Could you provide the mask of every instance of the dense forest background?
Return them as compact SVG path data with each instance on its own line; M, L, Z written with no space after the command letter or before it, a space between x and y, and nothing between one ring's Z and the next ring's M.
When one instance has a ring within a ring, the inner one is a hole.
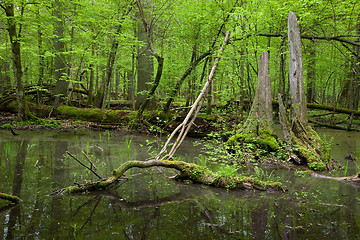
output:
M307 102L323 104L357 110L359 106L360 86L360 3L356 0L303 0L295 1L273 0L269 1L255 0L251 1L235 0L144 0L98 1L80 0L71 1L55 0L33 1L16 1L0 0L0 97L16 89L18 104L24 99L24 92L33 91L37 93L31 102L48 103L54 106L65 104L76 106L106 108L112 100L130 100L131 108L139 109L149 94L153 94L147 107L168 111L173 100L187 107L194 101L208 75L217 52L226 31L231 31L230 45L225 50L217 71L215 80L207 99L208 105L238 101L241 107L244 100L253 98L256 88L259 57L262 51L268 51L270 60L270 71L273 92L280 92L285 101L289 98L288 67L287 18L289 11L294 11L298 18L301 32ZM27 118L26 105L19 104L19 117Z

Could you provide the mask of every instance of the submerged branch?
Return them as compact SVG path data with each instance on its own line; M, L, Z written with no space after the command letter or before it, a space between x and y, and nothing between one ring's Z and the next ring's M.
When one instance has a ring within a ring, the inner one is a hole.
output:
M97 174L92 168L90 168L84 164L74 156L70 153L67 151L66 152L66 153L79 163L81 165L87 169L89 170L100 179L102 179L102 177Z

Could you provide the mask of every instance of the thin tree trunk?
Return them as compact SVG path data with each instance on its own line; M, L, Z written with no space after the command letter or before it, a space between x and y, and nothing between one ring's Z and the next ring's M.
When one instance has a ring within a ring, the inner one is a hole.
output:
M17 32L16 26L14 8L14 3L6 3L4 7L5 12L7 17L7 31L8 31L11 44L12 55L13 65L14 77L16 88L16 97L18 106L18 110L17 121L27 120L29 114L28 111L25 96L23 84L23 76L21 56L21 30L22 26L21 23ZM24 6L21 6L22 15L24 10Z
M195 68L204 58L208 57L211 53L211 51L208 51L203 54L192 63L191 65L185 72L176 84L175 87L171 93L169 94L169 98L166 104L165 105L163 110L165 113L169 111L171 104L179 90L181 86L185 80L191 73Z
M119 91L120 79L121 75L120 72L120 68L118 68L115 75L116 75L115 84L115 95L114 99L117 100L119 99Z
M285 64L286 57L285 40L287 39L283 38L280 44L279 57L279 80L278 93L280 93L282 97L283 95L283 100L288 98L285 96L286 88L285 90L286 84L286 75L285 71L286 63Z
M45 63L44 53L42 37L43 34L41 28L41 24L38 24L38 31L37 29L38 35L38 50L39 60L38 79L38 84L41 89L42 86L44 77ZM38 104L42 103L42 95L41 91L38 91L37 96L37 102ZM40 12L38 7L37 12L37 16L39 22L40 16Z
M109 88L111 79L113 75L113 69L115 62L119 42L116 37L116 36L120 34L122 28L122 24L120 24L117 28L116 33L112 42L112 44L109 56L107 63L106 74L106 79L104 83L104 87L101 98L101 105L98 107L105 108L106 102L106 97L109 93Z
M307 76L307 102L311 103L315 102L315 83L316 71L315 67L316 61L315 62L316 54L316 50L315 41L311 41L308 46L309 50L308 54L310 59L309 58L307 69L308 67Z

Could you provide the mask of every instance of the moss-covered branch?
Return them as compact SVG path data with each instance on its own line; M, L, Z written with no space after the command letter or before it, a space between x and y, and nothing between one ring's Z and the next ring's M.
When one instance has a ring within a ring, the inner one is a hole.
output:
M269 182L262 181L245 176L235 175L230 176L210 171L209 169L192 163L188 163L181 161L155 160L151 160L147 161L129 161L123 164L112 172L112 176L104 180L75 186L68 187L58 192L60 193L67 194L101 190L105 190L111 188L124 174L128 170L135 167L138 168L162 167L175 169L181 172L174 178L177 180L191 180L192 182L217 187L231 189L249 189L268 190L266 189L282 190L281 183L267 181Z
M21 201L21 199L19 197L3 193L0 193L0 199L8 200L9 201L16 204L17 203Z

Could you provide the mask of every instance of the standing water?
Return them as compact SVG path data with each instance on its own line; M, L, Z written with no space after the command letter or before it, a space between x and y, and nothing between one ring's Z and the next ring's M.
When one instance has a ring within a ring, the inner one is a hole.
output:
M67 150L82 162L88 164L85 154L98 169L98 174L103 177L109 176L112 170L128 160L143 160L149 157L149 153L159 148L158 144L161 140L146 136L128 136L107 132L56 132L52 131L36 132L22 132L17 136L12 136L10 132L0 130L0 192L16 195L25 201L14 207L0 199L0 239L189 239L360 239L360 189L353 185L328 179L312 178L288 169L277 169L276 174L289 191L285 193L274 193L254 191L230 191L194 184L179 183L168 178L177 172L171 170L157 169L131 169L130 179L121 183L116 190L73 196L48 195L54 191L74 184L97 179L97 177L66 154ZM348 168L334 173L340 176L354 174L359 171L355 161L349 161L348 165L344 159L349 154L359 158L360 133L328 130L320 130L318 134L327 138L334 137L333 157ZM194 162L200 150L194 146L192 140L186 140L176 154L184 161Z

